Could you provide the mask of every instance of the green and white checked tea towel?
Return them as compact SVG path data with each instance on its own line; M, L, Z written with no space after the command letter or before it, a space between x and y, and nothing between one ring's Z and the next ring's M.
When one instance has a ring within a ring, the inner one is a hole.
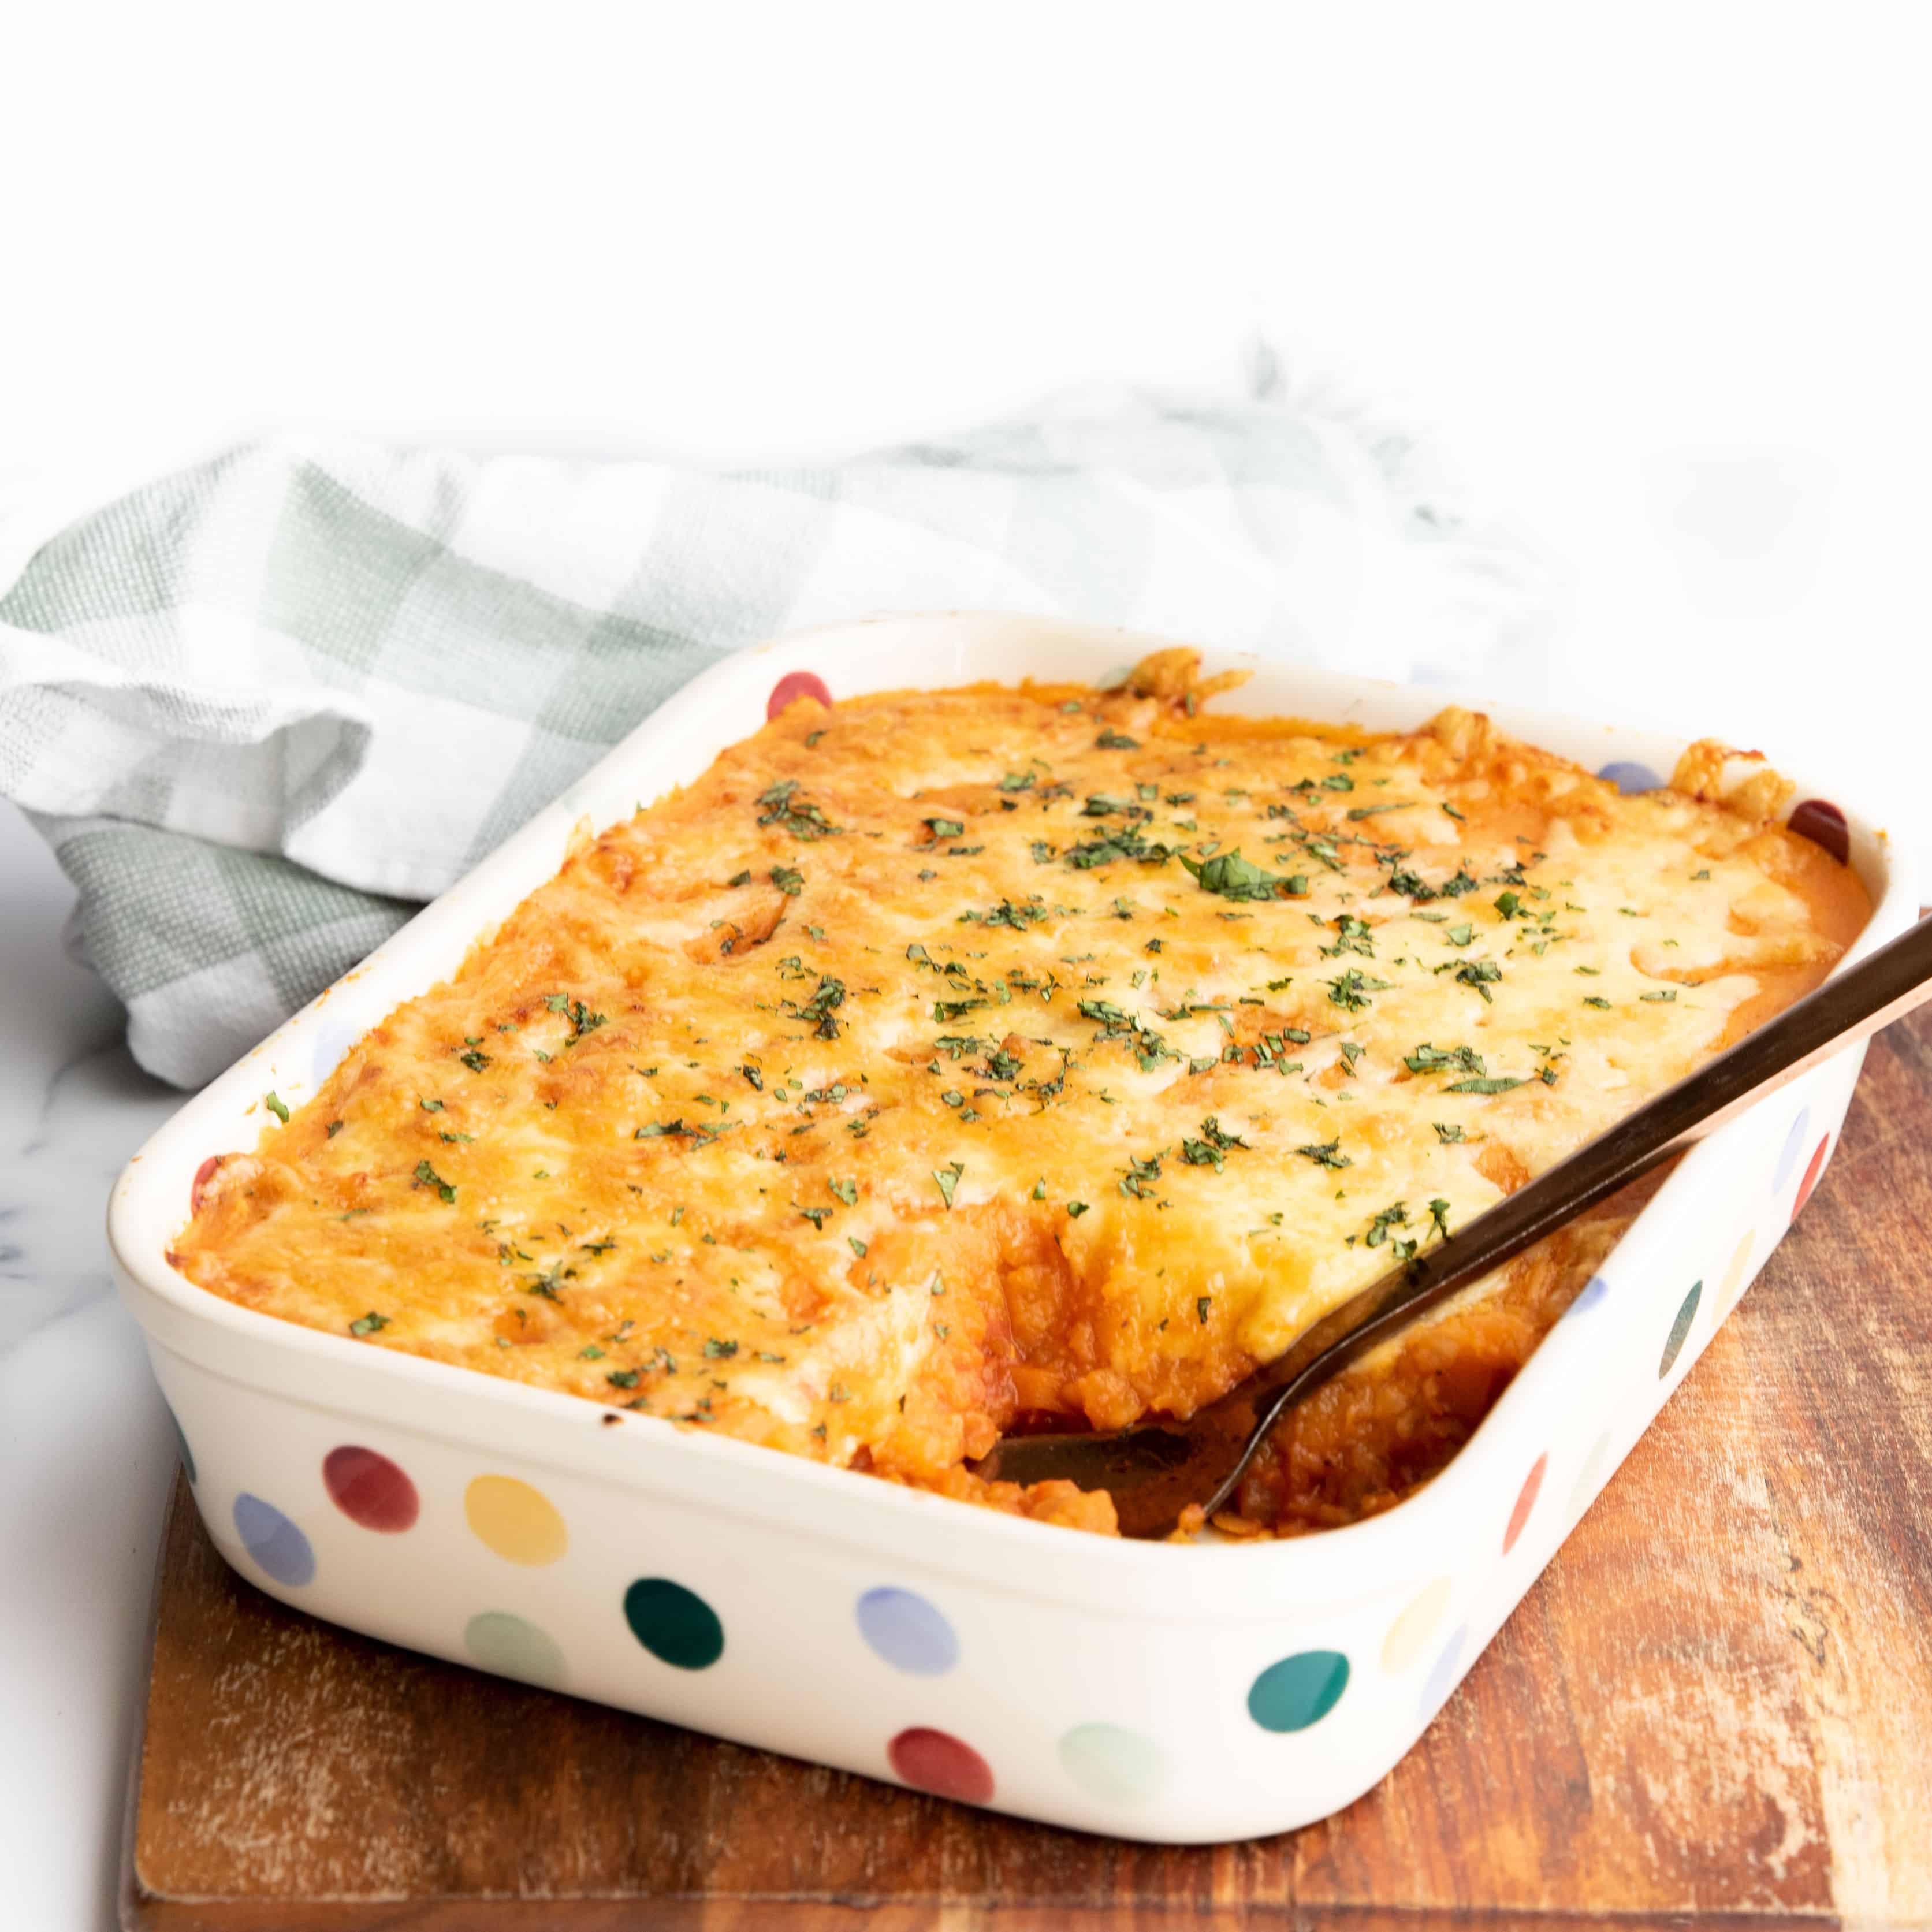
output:
M687 680L724 653L797 627L883 610L967 607L1073 616L1398 678L1453 679L1476 671L1534 614L1531 576L1508 546L1471 530L1450 509L1411 441L1263 382L1260 394L1204 400L1088 391L978 433L816 468L724 473L650 462L586 464L400 451L338 440L265 442L153 483L61 530L0 574L0 791L26 810L78 888L77 946L128 1007L130 1046L149 1070L184 1086L210 1078L455 880Z

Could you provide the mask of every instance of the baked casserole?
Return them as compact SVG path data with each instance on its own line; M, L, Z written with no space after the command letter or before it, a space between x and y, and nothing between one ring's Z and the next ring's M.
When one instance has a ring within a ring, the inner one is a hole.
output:
M1767 768L1707 742L1687 752L1669 788L1633 796L1456 708L1402 734L1214 713L1196 652L1151 656L1113 690L1041 683L796 701L688 787L591 837L443 982L392 1012L292 1112L268 1096L259 1146L210 1164L171 1259L200 1286L266 1314L1052 1522L1112 1529L1105 1494L984 1482L968 1467L1009 1429L1064 1415L1107 1430L1210 1402L1381 1273L1460 1226L1820 981L1870 915L1856 874L1776 819L1789 791ZM1288 1534L1383 1509L1443 1466L1615 1242L1622 1219L1604 1212L1566 1228L1322 1390L1279 1430L1226 1527Z

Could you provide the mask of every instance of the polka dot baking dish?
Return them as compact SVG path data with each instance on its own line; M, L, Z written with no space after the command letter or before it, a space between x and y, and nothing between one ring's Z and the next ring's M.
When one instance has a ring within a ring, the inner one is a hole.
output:
M1274 1541L1136 1544L1035 1522L260 1315L194 1286L167 1258L212 1156L256 1141L265 1092L298 1106L385 1013L454 970L472 944L556 870L578 827L602 828L700 772L790 698L1031 677L1102 682L1157 641L1042 620L958 615L884 619L816 632L733 656L691 685L468 878L180 1111L119 1178L109 1218L118 1281L142 1327L204 1523L240 1575L291 1606L400 1645L706 1732L1025 1816L1149 1841L1211 1842L1282 1831L1332 1812L1375 1784L1412 1744L1716 1331L1816 1183L1835 1142L1862 1056L1856 1048L1809 1074L1698 1145L1664 1184L1455 1460L1407 1502L1343 1528ZM1900 854L1834 782L1798 777L1790 824L1855 867L1875 906L1851 960L1901 932L1917 909ZM1407 730L1440 708L1438 694L1257 662L1224 709ZM1638 790L1672 770L1682 743L1496 706L1502 728Z

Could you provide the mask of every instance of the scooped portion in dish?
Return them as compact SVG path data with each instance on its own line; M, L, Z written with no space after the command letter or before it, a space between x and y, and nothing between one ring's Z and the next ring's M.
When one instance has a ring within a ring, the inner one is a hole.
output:
M1029 1416L1076 1415L1104 1430L1210 1401L1396 1261L1437 1240L1821 980L1870 914L1856 875L1777 820L1790 790L1756 758L1695 746L1667 788L1632 796L1456 708L1406 734L1210 712L1237 676L1203 680L1193 651L1148 658L1117 688L986 686L795 703L685 788L591 837L443 982L398 1008L351 1050L316 1095L206 1174L172 1258L188 1278L245 1306L332 1333L1056 1522L1111 1529L1106 1496L982 1483L965 1466ZM1441 1466L1613 1238L1600 1218L1480 1285L1417 1337L1318 1398L1243 1493L1248 1525L1292 1532L1380 1508Z

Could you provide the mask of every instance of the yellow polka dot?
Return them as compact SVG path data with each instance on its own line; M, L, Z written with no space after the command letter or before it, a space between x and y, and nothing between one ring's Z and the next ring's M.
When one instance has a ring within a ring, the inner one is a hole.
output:
M562 1517L553 1504L536 1489L517 1478L488 1474L473 1479L465 1492L465 1516L472 1532L494 1552L509 1562L530 1566L545 1565L562 1558L568 1549L568 1535Z
M1428 1585L1400 1614L1389 1629L1381 1652L1382 1668L1390 1673L1401 1672L1418 1659L1447 1609L1451 1594L1450 1580L1442 1576Z
M1755 1228L1751 1228L1742 1237L1729 1263L1721 1283L1718 1305L1724 1316L1727 1316L1740 1294L1756 1238Z

